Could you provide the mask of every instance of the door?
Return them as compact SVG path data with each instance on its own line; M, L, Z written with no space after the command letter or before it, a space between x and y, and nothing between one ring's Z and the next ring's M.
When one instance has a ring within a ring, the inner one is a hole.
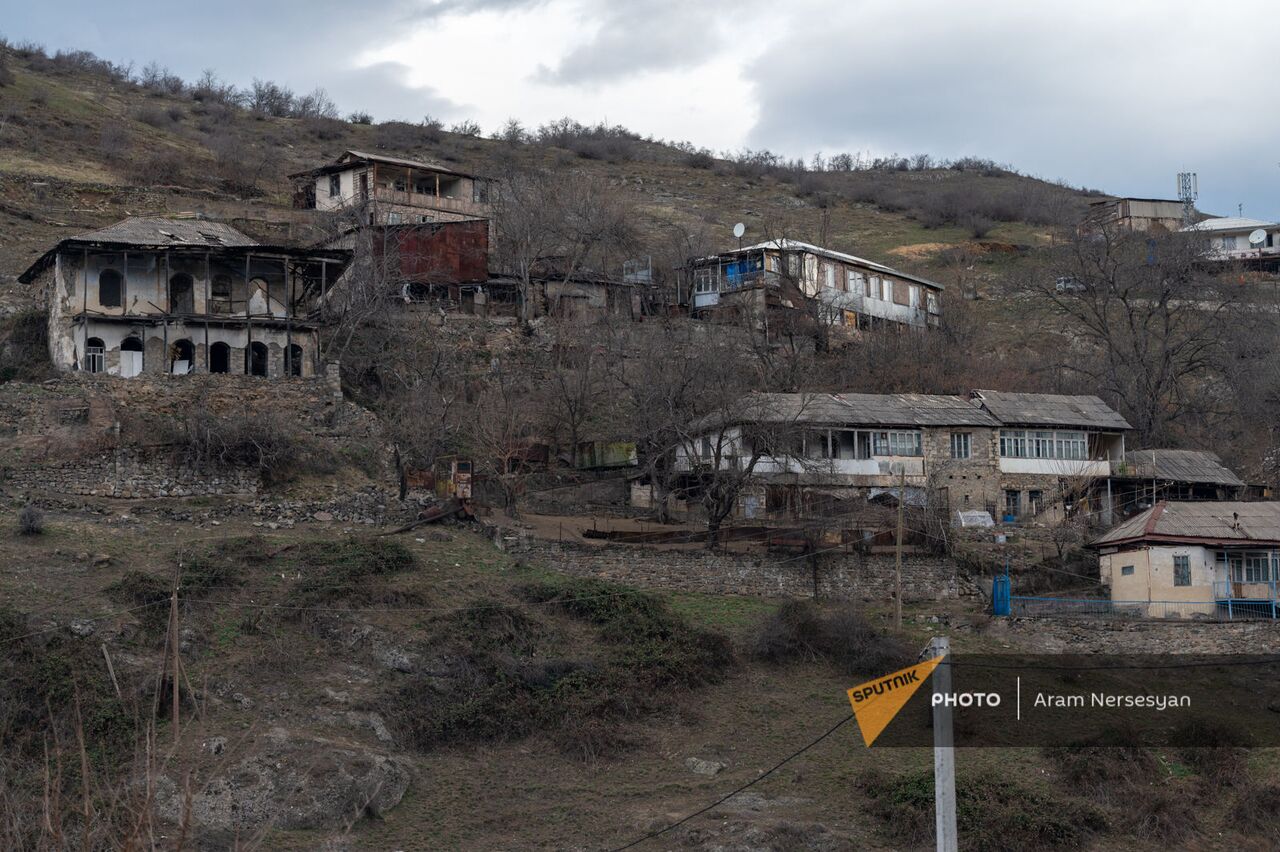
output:
M128 337L121 343L120 356L120 375L127 378L136 376L141 374L143 370L143 345L141 340L135 337Z

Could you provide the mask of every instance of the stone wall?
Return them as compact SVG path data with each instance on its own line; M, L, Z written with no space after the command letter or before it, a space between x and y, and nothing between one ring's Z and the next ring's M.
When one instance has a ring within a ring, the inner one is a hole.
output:
M74 372L40 384L10 382L0 385L0 476L6 489L120 497L148 497L255 493L259 487L257 472L244 469L195 470L183 462L182 447L175 441L191 412L202 410L217 418L239 418L265 422L269 417L281 429L295 431L299 440L310 442L317 454L341 460L345 451L378 464L375 480L394 483L379 422L371 412L344 400L335 392L336 372L323 378L267 380L235 375L146 375L127 379Z
M809 560L775 556L714 552L686 549L667 549L615 544L599 546L513 536L503 539L506 548L514 553L570 575L605 579L633 586L715 594L737 594L764 597L810 597L814 591ZM894 560L892 556L828 554L821 556L819 594L836 599L891 601L894 585ZM913 555L903 558L903 600L907 601L945 600L970 594L973 587L949 558Z

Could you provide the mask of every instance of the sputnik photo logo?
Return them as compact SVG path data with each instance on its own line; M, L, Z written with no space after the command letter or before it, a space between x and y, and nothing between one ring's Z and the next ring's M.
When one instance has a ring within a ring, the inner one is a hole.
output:
M870 747L874 741L925 681L946 655L927 660L912 666L851 688L847 692L866 746Z

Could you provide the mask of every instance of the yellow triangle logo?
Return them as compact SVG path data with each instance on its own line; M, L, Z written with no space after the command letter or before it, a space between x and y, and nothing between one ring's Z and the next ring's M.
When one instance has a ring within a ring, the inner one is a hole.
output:
M848 690L848 695L866 746L869 747L945 657L939 656L912 666L854 687Z

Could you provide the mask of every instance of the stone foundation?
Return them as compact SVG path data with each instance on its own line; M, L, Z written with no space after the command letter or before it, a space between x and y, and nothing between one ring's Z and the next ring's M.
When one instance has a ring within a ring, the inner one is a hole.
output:
M504 539L509 552L544 563L548 567L575 576L603 579L638 587L716 594L735 594L762 597L811 597L814 592L810 561L780 556L709 552L704 550L664 549L627 545L590 546L574 542L558 543L518 536ZM893 556L828 554L820 556L819 595L839 600L892 601L895 565ZM973 593L972 584L960 574L955 563L944 557L911 555L903 558L903 601L931 601L953 599Z

